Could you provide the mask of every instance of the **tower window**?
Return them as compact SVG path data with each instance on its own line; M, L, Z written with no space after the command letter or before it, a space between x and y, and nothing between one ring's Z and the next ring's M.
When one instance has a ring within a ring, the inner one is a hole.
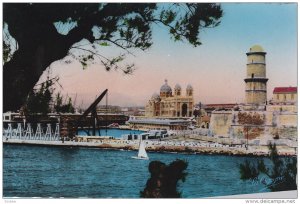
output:
M254 73L252 73L251 78L254 78Z

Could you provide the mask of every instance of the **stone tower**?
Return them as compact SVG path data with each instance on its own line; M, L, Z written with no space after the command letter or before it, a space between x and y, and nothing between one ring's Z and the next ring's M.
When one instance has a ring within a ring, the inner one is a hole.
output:
M257 107L266 105L267 99L267 83L268 79L266 77L266 70L265 57L266 53L261 46L257 45L255 45L250 48L250 51L246 53L247 57L247 75L245 79L244 79L246 86L245 90L246 98L246 105L253 106Z
M189 84L188 83L186 90L186 96L193 96L193 87Z

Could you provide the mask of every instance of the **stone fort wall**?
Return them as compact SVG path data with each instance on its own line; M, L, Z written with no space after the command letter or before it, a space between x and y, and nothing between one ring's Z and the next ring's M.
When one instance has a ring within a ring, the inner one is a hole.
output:
M295 141L297 140L297 113L292 111L270 111L214 111L211 116L210 127L213 136L220 136L239 139L246 139L248 136L248 139L275 139L273 138L282 139L289 139ZM296 107L292 108L292 110Z

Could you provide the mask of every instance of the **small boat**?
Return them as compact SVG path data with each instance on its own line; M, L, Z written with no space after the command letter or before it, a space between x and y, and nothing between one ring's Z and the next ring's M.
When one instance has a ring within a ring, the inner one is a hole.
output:
M117 123L113 123L107 126L110 128L118 128L119 126L119 124Z
M128 125L119 125L118 128L122 130L131 130L130 126Z
M131 157L134 159L149 160L149 158L146 152L145 147L145 143L143 142L141 136L140 139L139 148L138 155L136 156Z

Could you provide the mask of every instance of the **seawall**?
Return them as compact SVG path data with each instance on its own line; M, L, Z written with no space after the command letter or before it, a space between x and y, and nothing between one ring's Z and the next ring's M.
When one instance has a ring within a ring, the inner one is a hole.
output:
M146 150L149 152L166 152L179 153L202 154L230 155L241 156L268 156L268 150L267 146L261 146L245 148L225 147L188 146L180 145L174 145L162 144L157 141L153 143L153 142L146 141ZM3 144L30 145L49 146L72 147L87 147L104 149L127 150L138 150L138 141L113 140L104 140L100 142L90 142L58 141L29 140L11 139L3 140ZM286 156L295 156L296 154L294 149L285 147L278 147L279 155Z

